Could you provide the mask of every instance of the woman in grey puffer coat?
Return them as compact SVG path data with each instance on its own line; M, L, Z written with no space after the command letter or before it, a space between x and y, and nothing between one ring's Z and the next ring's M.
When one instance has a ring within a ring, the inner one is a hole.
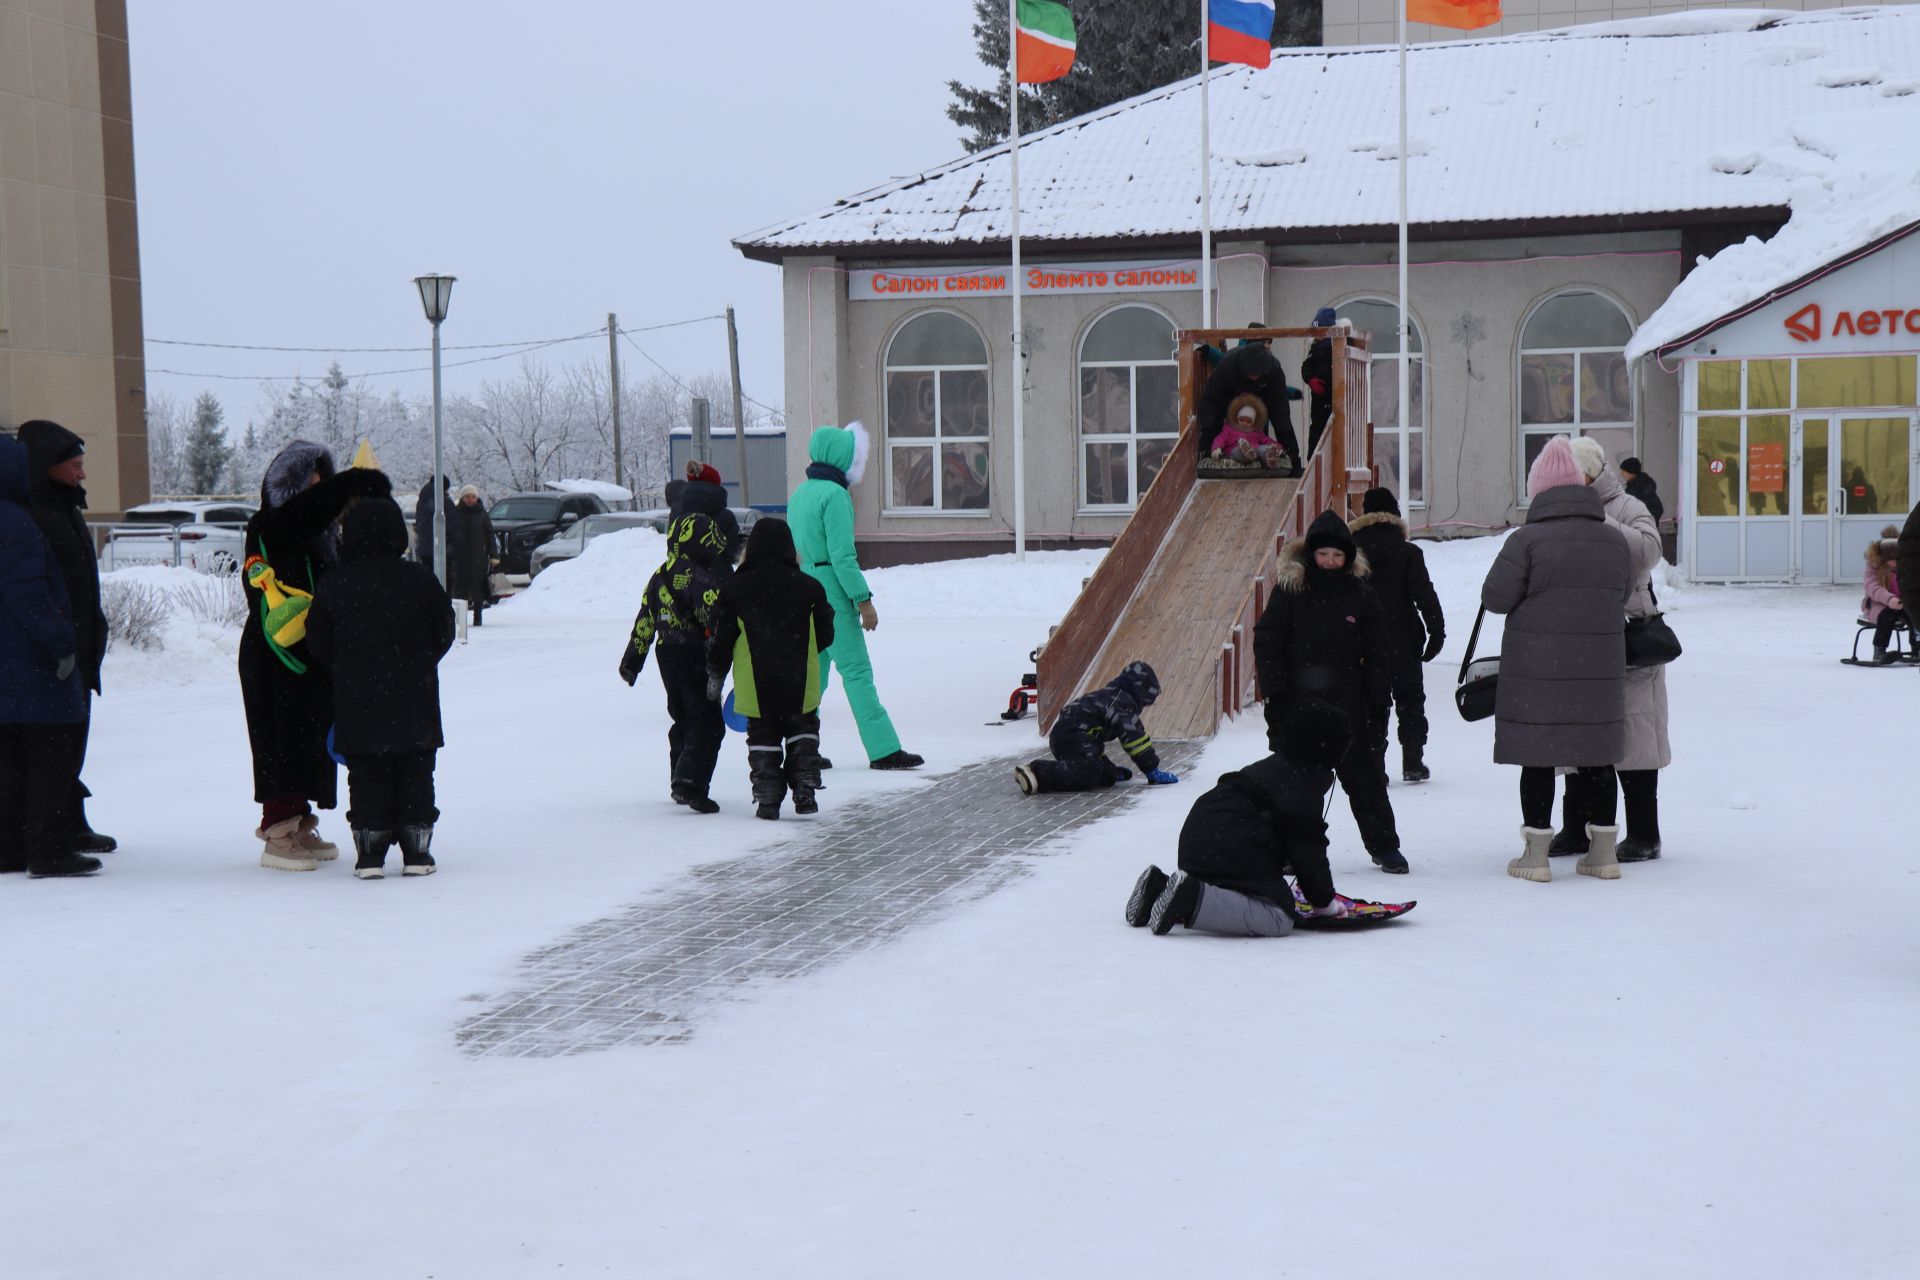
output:
M1530 506L1526 525L1507 539L1482 588L1482 603L1488 612L1507 615L1496 700L1495 762L1521 766L1524 854L1508 864L1510 875L1541 882L1552 879L1548 862L1555 769L1569 767L1568 790L1580 789L1578 811L1586 813L1591 846L1575 870L1603 879L1618 878L1615 772L1626 743L1624 608L1632 586L1627 540L1606 522L1600 495L1587 486L1567 439L1557 436L1540 453L1527 476Z
M1661 856L1657 792L1659 772L1671 763L1665 665L1630 668L1625 673L1626 745L1616 769L1625 807L1626 834L1616 848L1619 862L1645 861ZM1585 437L1572 441L1573 451L1589 484L1602 499L1607 521L1627 538L1632 564L1633 586L1625 611L1627 619L1648 617L1660 612L1652 587L1652 575L1664 555L1657 520L1643 501L1629 494L1616 473L1607 467L1604 451L1597 441ZM1555 855L1587 853L1586 816L1576 810L1575 788L1563 800L1563 824L1549 851Z

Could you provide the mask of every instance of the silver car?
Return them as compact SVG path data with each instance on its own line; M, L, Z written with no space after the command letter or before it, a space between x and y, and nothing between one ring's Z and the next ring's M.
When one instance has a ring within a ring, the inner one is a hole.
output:
M605 534L633 528L660 528L664 526L665 511L657 512L620 512L595 514L584 517L533 550L529 557L529 573L533 578L552 564L577 557L591 540Z

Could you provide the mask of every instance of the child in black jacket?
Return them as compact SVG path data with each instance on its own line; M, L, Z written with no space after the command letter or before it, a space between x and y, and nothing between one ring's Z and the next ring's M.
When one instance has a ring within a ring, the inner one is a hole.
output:
M332 670L333 750L345 759L349 770L350 820L357 855L356 878L383 878L386 853L398 838L406 876L431 875L437 867L429 850L435 821L434 771L436 750L443 745L436 666L452 646L455 625L450 600L428 568L404 559L408 546L405 517L389 497L356 500L343 517L339 565L321 579L307 614L307 651Z
M721 589L716 567L726 547L724 532L709 515L696 513L680 516L669 526L669 555L648 581L618 672L630 688L643 668L649 650L657 647L658 665L671 723L669 731L670 797L701 815L720 811L708 792L725 731L720 707L706 697L706 641L710 615Z
M1116 739L1152 785L1177 783L1178 777L1162 768L1140 714L1157 699L1161 687L1150 664L1135 660L1109 684L1070 702L1061 712L1048 738L1053 759L1042 759L1014 768L1016 780L1024 794L1106 788L1132 775L1130 771L1107 760L1104 744Z
M776 820L789 789L798 815L818 812L816 791L821 787L818 708L821 696L820 654L834 643L834 616L823 587L799 567L791 528L783 519L762 517L752 528L741 565L721 590L713 611L706 695L717 704L728 670L734 675L735 709L748 719L749 775L758 818Z

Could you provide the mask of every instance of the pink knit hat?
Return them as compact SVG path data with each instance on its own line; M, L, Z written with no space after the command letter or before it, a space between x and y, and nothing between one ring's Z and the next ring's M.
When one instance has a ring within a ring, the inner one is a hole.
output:
M1529 471L1527 485L1529 499L1536 498L1545 491L1558 487L1583 485L1586 479L1566 437L1556 435L1538 454Z

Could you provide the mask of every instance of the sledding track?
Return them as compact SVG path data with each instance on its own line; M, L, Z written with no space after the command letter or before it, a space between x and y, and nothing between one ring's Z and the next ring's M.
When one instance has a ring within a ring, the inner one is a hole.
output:
M1299 480L1202 480L1196 481L1164 541L1073 696L1105 683L1130 661L1145 660L1161 678L1162 695L1145 717L1156 737L1175 739L1207 738L1215 732L1221 712L1221 653L1231 644L1253 581L1264 574L1299 486ZM1243 634L1241 648L1251 662L1251 634Z

